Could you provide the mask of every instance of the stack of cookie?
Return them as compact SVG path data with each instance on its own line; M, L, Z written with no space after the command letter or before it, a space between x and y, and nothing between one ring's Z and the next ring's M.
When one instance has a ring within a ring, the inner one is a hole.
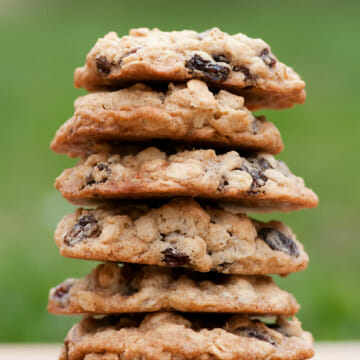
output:
M265 108L281 109L305 101L304 83L293 70L277 60L265 42L239 34L231 36L216 29L201 33L192 31L162 32L158 30L137 29L120 39L114 32L99 40L87 56L86 65L75 72L75 86L87 88L91 93L75 100L75 114L58 131L50 147L56 152L82 158L75 167L64 171L56 180L56 188L73 204L85 206L64 217L56 228L55 239L62 255L73 258L103 261L85 279L69 279L51 290L48 308L51 313L86 316L67 335L61 358L69 360L198 359L285 359L289 360L306 359L313 356L312 335L302 330L296 318L287 319L297 313L299 306L292 295L278 288L268 274L286 274L306 269L308 256L289 228L277 220L266 223L249 218L246 212L285 211L315 207L318 202L316 195L280 161L273 157L283 149L279 130L263 117L255 117L249 110Z

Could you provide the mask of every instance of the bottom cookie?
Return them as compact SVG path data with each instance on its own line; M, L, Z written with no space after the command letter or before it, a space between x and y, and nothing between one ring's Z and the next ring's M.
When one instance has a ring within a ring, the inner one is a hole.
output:
M69 279L51 290L49 298L48 311L56 314L79 315L87 315L121 313L150 312L169 310L174 310L186 312L210 312L285 315L294 315L300 308L293 296L277 287L271 277L261 276L248 276L192 272L185 269L180 269L131 264L120 265L109 262L96 267L85 279Z
M296 319L289 321L281 317L276 318L275 322L265 321L238 315L215 315L183 314L168 312L160 312L155 314L130 316L109 316L101 318L86 318L72 328L66 338L60 360L173 360L213 360L217 359L236 360L303 360L311 358L314 354L312 334L302 331L300 322Z

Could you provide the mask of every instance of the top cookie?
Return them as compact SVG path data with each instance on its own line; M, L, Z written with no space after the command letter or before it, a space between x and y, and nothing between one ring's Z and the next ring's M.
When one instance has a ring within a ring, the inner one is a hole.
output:
M303 103L305 99L305 84L293 69L278 61L271 51L269 45L260 39L252 39L242 34L230 35L222 32L216 28L200 33L186 30L182 31L163 32L157 29L140 28L131 30L128 36L119 37L113 32L108 33L104 38L100 38L87 56L85 66L75 70L74 82L76 87L84 87L90 91L106 88L114 88L123 87L135 82L142 81L183 82L190 79L197 78L205 81L214 88L222 88L244 96L248 109L271 108L277 109L290 107L297 103Z

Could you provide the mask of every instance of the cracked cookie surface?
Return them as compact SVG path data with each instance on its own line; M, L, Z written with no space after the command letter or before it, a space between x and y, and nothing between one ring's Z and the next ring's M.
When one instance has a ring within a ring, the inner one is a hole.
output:
M311 334L302 330L300 322L296 319L288 320L278 316L273 324L267 324L261 321L238 315L205 314L180 314L168 312L161 312L153 314L129 317L125 315L105 317L101 319L87 318L72 327L65 340L61 360L116 360L120 359L125 360L141 359L148 360L224 360L246 360L250 359L265 360L304 360L313 357L313 340Z
M177 267L186 267L200 272L214 271L231 274L285 274L306 269L308 262L308 256L290 229L282 223L275 221L265 223L253 220L243 214L235 214L210 206L201 206L193 199L175 199L160 207L152 209L145 205L121 206L110 208L100 208L92 210L78 209L73 213L65 216L59 223L55 232L55 240L62 256L104 261L115 261Z
M293 296L277 287L271 277L263 276L252 276L230 275L215 273L203 273L171 268L127 264L123 265L108 262L97 266L89 275L82 279L68 279L50 291L48 307L48 311L58 314L77 315L109 314L116 313L153 312L163 310L173 310L187 312L208 312L286 315L295 315L300 308Z
M128 36L119 37L113 32L108 33L104 38L100 38L86 57L86 66L76 69L74 79L75 87L84 87L91 91L103 88L117 88L126 86L130 83L146 81L169 82L183 82L193 78L202 79L213 87L225 89L244 96L248 108L252 109L265 108L286 108L305 101L305 84L293 69L278 61L268 45L262 39L252 39L243 34L229 35L216 28L200 33L193 31L181 31L163 32L157 29L150 30L145 28L131 30Z
M98 92L79 97L75 102L75 115L60 127L50 147L56 152L68 154L73 157L82 156L116 147L116 143L126 141L146 141L154 139L169 139L191 143L205 143L212 146L222 146L275 153L279 153L283 148L280 134L276 127L262 117L256 118L244 105L244 99L221 89L216 95L210 92L205 82L198 80L190 80L187 84L177 85L170 84L167 90L157 91L143 84L137 84L132 87L112 92Z
M80 205L90 205L128 198L167 198L175 196L190 196L208 199L218 199L222 201L232 201L250 211L271 211L275 210L286 211L315 207L318 203L317 195L310 189L306 188L303 179L292 174L284 162L275 159L272 155L264 153L258 153L251 156L244 157L234 150L220 155L212 149L179 151L169 155L165 152L155 147L150 147L140 151L125 150L118 154L101 153L93 154L82 160L75 167L65 170L56 180L55 186L68 201Z

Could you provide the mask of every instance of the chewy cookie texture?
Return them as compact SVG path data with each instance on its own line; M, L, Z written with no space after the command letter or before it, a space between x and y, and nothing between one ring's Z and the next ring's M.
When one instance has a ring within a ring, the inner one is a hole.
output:
M122 37L113 32L98 40L87 56L85 65L74 72L75 87L85 87L90 93L75 100L73 116L60 127L51 144L52 151L81 158L77 165L63 171L54 184L68 202L83 206L60 220L55 232L55 241L62 256L105 262L97 265L85 278L66 280L49 291L48 312L85 317L68 332L59 360L304 360L314 356L312 334L303 331L298 319L286 320L298 312L299 306L294 297L277 286L269 274L285 275L306 269L309 259L303 247L290 228L278 221L263 222L248 217L247 212L289 211L318 206L316 193L305 186L303 179L292 174L285 163L273 157L284 149L281 137L275 125L250 111L266 108L281 109L305 101L305 84L294 70L278 60L267 43L242 34L230 35L216 28L200 33L188 30L167 32L139 28Z
M319 201L311 189L306 188L303 179L292 174L284 162L276 160L271 154L259 153L245 157L234 151L218 154L213 149L201 150L176 151L170 155L158 148L150 147L138 152L126 150L118 154L101 153L92 155L82 160L73 168L65 170L56 180L56 186L63 196L74 204L87 205L102 203L106 200L126 198L139 198L185 196L232 201L249 208L253 208L259 211L279 210L284 211L315 207Z
M155 90L143 84L137 84L125 89L111 92L97 92L78 98L75 102L75 114L58 131L51 145L54 152L65 153L73 157L86 155L103 150L116 151L116 144L122 141L141 141L155 139L168 139L197 144L201 143L211 146L229 147L274 153L279 153L283 148L280 133L273 124L268 122L262 117L255 117L244 105L244 98L223 90L215 94L209 91L207 84L199 80L190 80L186 84L170 85L164 90Z
M308 257L290 229L282 223L274 221L267 223L255 221L243 214L237 215L209 206L201 207L195 200L176 199L160 207L152 209L145 205L121 206L110 208L99 208L94 210L78 209L74 213L65 216L56 229L55 240L63 256L95 260L106 260L167 266L186 267L200 272L213 271L232 274L285 274L306 269Z
M268 45L260 39L252 39L243 34L229 35L216 28L200 33L193 31L181 31L163 32L157 29L150 30L144 28L131 30L128 36L118 37L116 33L112 32L99 39L86 58L86 65L75 70L75 87L84 87L91 91L104 88L116 88L126 86L130 83L142 81L171 82L183 82L195 78L201 79L214 87L228 90L245 97L248 109L265 108L283 108L290 107L296 103L301 103L305 101L304 83L296 73L289 67L278 61Z
M145 266L137 266L129 263L123 266L108 262L97 267L85 279L69 279L51 290L49 298L48 310L53 313L73 315L80 314L86 315L119 313L152 312L163 310L174 310L188 312L248 313L253 314L293 315L300 309L294 297L276 286L271 277L261 276L244 276L201 273L163 267Z
M186 360L221 360L225 359L232 360L303 360L312 357L313 353L311 334L303 331L299 322L295 319L289 321L280 317L270 324L244 316L234 315L209 314L203 315L180 314L168 312L161 312L156 314L133 316L112 316L101 319L86 318L71 329L65 340L65 345L61 360L99 359L114 360L131 360L136 359L159 360L177 359Z

